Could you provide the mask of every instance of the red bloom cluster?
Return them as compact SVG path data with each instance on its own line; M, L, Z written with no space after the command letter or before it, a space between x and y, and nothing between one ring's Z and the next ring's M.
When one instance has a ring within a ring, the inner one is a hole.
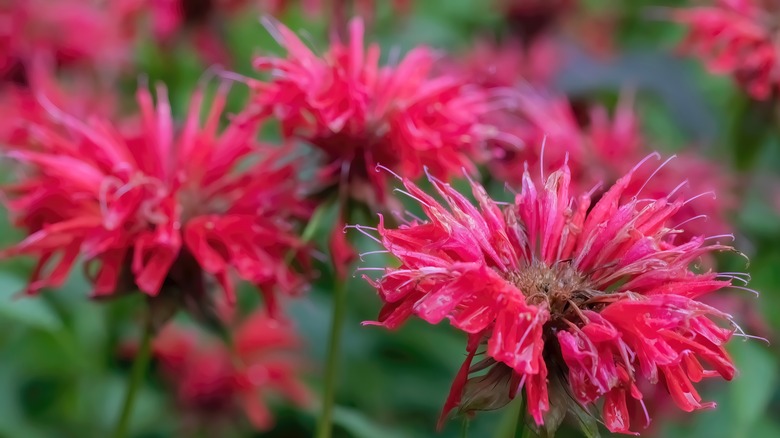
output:
M495 175L514 186L522 185L520 169L528 163L532 176L555 171L566 159L573 175L572 183L578 192L599 191L599 186L615 181L630 170L632 165L648 154L647 140L643 138L630 95L624 94L612 117L604 107L585 108L580 115L568 99L536 91L526 87L512 94L509 100L515 103L514 114L494 123L507 133L511 132L521 140L522 148L515 148L509 143L492 142L492 154L497 158L487 163ZM727 233L729 229L727 217L735 203L733 196L734 181L731 175L715 163L693 153L685 153L668 162L659 170L645 168L637 170L635 181L625 191L624 198L635 196L642 189L643 196L659 199L676 192L691 198L704 195L699 202L685 204L672 219L681 225L687 237L702 233L709 235Z
M453 326L469 334L468 356L456 378L442 416L458 406L464 412L501 407L524 388L528 412L536 424L554 430L565 415L566 404L548 402L571 394L576 401L567 407L575 411L603 399L603 419L609 431L630 433L629 405L644 406L637 382L663 383L680 409L687 411L713 406L703 401L692 384L704 378L718 375L731 380L736 370L724 347L734 330L717 325L712 319L731 322L731 316L698 301L701 296L729 286L731 281L715 272L694 273L688 267L703 254L732 249L700 236L678 244L673 237L679 232L667 222L685 203L673 197L624 200L624 194L636 175L632 169L592 204L588 195L572 194L570 170L565 165L538 188L527 171L515 202L502 208L474 181L471 188L480 208L473 206L465 197L437 179L430 178L444 205L404 178L403 185L420 204L428 219L386 229L380 221L381 244L402 263L398 268L387 268L379 281L370 280L385 303L377 324L396 329L413 314L434 325L447 318ZM483 345L485 359L472 363ZM714 369L704 369L702 360Z
M130 23L139 10L141 0L119 0L107 2L97 2L86 0L26 0L0 2L0 67L0 78L17 79L26 64L35 54L43 53L53 56L59 64L83 63L104 71L112 71L128 61L131 55L135 28Z
M261 57L254 61L257 70L270 73L269 81L254 81L254 102L261 114L274 116L281 124L284 137L305 140L325 153L328 159L321 175L327 183L335 184L348 176L353 197L372 204L386 202L386 182L384 173L377 173L375 168L379 164L412 178L420 176L425 165L435 174L444 177L460 172L463 167L472 168L467 154L477 154L490 130L481 125L481 117L489 110L486 94L478 87L470 87L455 76L431 76L435 58L431 50L421 47L414 49L396 65L379 66L380 49L376 44L363 48L363 23L358 18L349 24L349 40L345 43L336 41L322 57L316 55L287 28L279 24L267 24L279 43L289 51L287 58Z
M492 89L516 86L519 82L527 82L537 85L548 85L556 72L560 61L557 47L550 38L538 38L524 47L518 40L511 40L501 43L491 43L485 40L477 41L469 52L459 54L446 61L445 69L455 74L463 75L469 83L481 86L487 89Z
M354 4L354 15L361 17L374 17L377 4L377 0L356 0L352 1L342 0L334 0L329 2L322 0L266 0L261 2L265 9L276 16L287 9L299 4L305 13L315 16L322 16L330 6L335 12L342 8L347 8L350 4ZM411 6L411 0L393 0L390 2L394 9L400 12L407 12ZM347 13L350 11L338 11Z
M194 416L197 421L207 424L221 417L231 417L238 409L242 410L257 429L266 430L273 426L273 418L262 398L275 394L300 406L305 406L312 400L309 391L298 379L304 367L296 351L301 347L301 342L293 328L286 323L269 317L262 313L255 313L247 318L235 331L235 352L230 351L223 344L205 339L197 332L169 325L156 337L153 346L154 356L161 362L163 375L175 387L181 408Z
M142 88L136 93L141 115L137 123L113 123L95 114L85 119L64 113L42 98L48 121L31 120L30 136L10 145L8 155L26 166L21 182L3 189L17 224L31 233L22 242L4 251L6 255L28 254L39 257L28 288L29 293L61 284L79 255L86 258L96 297L134 288L153 296L172 287L194 294L203 293L203 271L216 277L230 301L234 296L232 272L261 288L271 305L274 288L295 292L302 284L283 258L301 246L292 233L292 218L306 213L298 199L295 167L282 162L286 151L282 149L260 151L254 139L258 126L244 115L235 116L224 130L218 129L229 87L221 86L210 104L204 124L199 121L204 99L202 90L196 92L181 130L175 128L165 88L158 87L156 106L149 91Z
M685 51L697 54L704 59L709 70L716 74L731 74L746 89L749 94L758 99L765 99L777 91L780 83L780 28L777 24L777 15L780 11L778 2L767 2L759 0L716 0L714 5L675 10L672 14L672 19L689 27L689 33L682 46Z

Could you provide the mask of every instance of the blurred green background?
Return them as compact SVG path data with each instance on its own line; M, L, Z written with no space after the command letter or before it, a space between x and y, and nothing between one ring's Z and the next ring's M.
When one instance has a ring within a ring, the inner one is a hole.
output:
M773 105L756 105L726 77L708 75L698 60L676 56L674 47L682 35L681 27L655 19L649 8L687 5L681 1L586 1L577 16L564 20L556 37L567 54L555 78L555 87L572 96L587 96L613 106L619 92L629 86L637 90L636 108L642 119L644 133L662 153L693 147L737 173L739 205L732 216L737 247L750 257L751 287L761 292L760 299L735 291L728 291L754 310L736 317L746 328L766 322L767 333L757 333L773 340L780 329L780 222L775 205L780 169L780 128L771 116ZM17 298L33 265L27 260L6 260L0 268L0 437L105 437L116 420L131 364L119 353L123 344L138 337L138 312L143 300L138 295L100 303L86 300L89 288L82 275L74 275L61 290L47 291L36 298ZM450 385L464 357L464 337L444 324L432 328L417 320L392 333L376 327L362 327L359 322L376 318L380 303L373 290L360 278L350 278L348 319L346 324L336 419L338 437L373 438L459 437L460 421L451 421L438 435L434 426ZM702 385L704 397L719 402L717 410L686 414L671 408L658 413L647 436L701 438L780 437L780 350L759 341L735 339L730 348L741 374L732 382L708 381ZM367 39L379 42L385 54L424 43L453 54L468 49L477 37L506 33L506 23L494 2L479 0L418 0L402 15L388 2L377 1L377 11ZM180 116L205 67L195 50L184 42L173 51L161 52L150 37L138 43L139 74L169 85L175 110ZM311 373L305 379L318 391L330 315L330 274L325 271L306 298L285 303L306 341ZM171 396L153 370L142 388L132 419L132 437L140 438L178 436L179 416ZM283 53L259 22L255 12L219 24L238 73L252 77L251 57L260 53ZM224 436L305 437L312 435L315 413L279 405L275 430L263 433L252 432L248 424L238 424ZM312 46L322 51L327 45L328 13L312 16L293 6L277 19L303 34ZM470 437L492 437L506 420L503 411L482 413L472 422ZM581 31L611 32L612 47L606 55L585 44L589 40L576 34ZM2 214L0 238L4 247L18 241L21 235L10 226ZM257 305L254 291L243 290L244 307ZM316 239L324 247L330 224L319 228ZM606 16L613 28L586 25ZM743 269L739 262L728 262L721 270ZM242 105L241 91L234 93L233 109ZM563 429L560 436L579 436L577 431ZM135 85L132 80L124 85L129 93Z

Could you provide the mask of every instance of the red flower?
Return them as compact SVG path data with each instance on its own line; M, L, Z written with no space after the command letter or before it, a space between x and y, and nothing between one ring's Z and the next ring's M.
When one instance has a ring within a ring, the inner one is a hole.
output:
M353 1L348 0L335 0L331 1L319 0L266 0L261 2L266 10L273 15L278 15L283 13L287 9L300 4L300 8L307 14L314 16L321 16L327 12L329 7L334 12L340 8L348 8ZM355 0L353 5L354 9L354 16L374 18L377 0ZM411 7L411 0L393 0L390 2L394 10L403 13L408 12ZM351 11L345 10L344 12L348 13Z
M305 406L312 400L309 391L299 380L303 365L298 354L301 344L299 337L290 325L261 313L256 313L247 318L235 331L235 352L209 338L204 338L197 332L170 325L166 326L155 339L153 347L154 355L161 363L164 376L176 390L179 404L183 410L193 415L197 422L210 423L223 417L229 417L238 409L242 409L256 429L266 430L273 426L273 420L270 410L263 400L270 395L277 395L299 406Z
M469 87L454 76L431 77L435 57L431 50L421 47L414 49L395 65L379 66L380 51L378 45L363 46L363 24L358 18L349 24L349 40L345 43L335 41L323 56L317 56L287 28L277 23L268 23L269 29L288 52L287 58L259 57L254 64L257 70L270 73L270 80L254 82L255 93L254 101L263 115L271 114L280 121L285 138L305 140L324 153L327 161L322 170L322 177L333 186L343 179L347 180L352 197L373 204L386 202L386 174L375 171L378 164L412 178L420 176L425 165L435 174L444 177L459 173L463 167L472 168L466 155L479 149L489 132L479 121L488 109L486 94L477 87Z
M733 249L700 236L679 244L672 237L678 232L667 222L685 203L673 196L656 199L624 198L624 193L636 174L632 169L591 205L589 196L572 194L569 169L565 165L538 187L526 170L522 189L513 203L501 208L478 183L471 183L478 208L448 185L434 178L429 179L446 204L441 203L404 178L403 182L412 197L418 200L428 220L412 222L394 229L378 228L382 245L400 260L399 268L386 268L381 279L372 282L385 304L376 323L393 330L414 315L434 325L447 318L453 326L468 334L468 356L453 385L441 418L457 406L462 412L499 408L524 388L528 412L536 424L554 431L563 417L603 399L603 419L609 431L630 433L629 405L644 406L637 383L643 380L664 385L680 408L687 411L713 406L701 400L692 383L717 374L730 381L736 370L724 347L734 329L721 327L712 320L730 322L733 317L698 301L698 297L730 286L729 276L711 272L695 273L688 267L703 254ZM482 347L485 357L477 363L472 362ZM561 403L569 394L575 399L573 403ZM702 360L714 369L705 371Z
M530 172L533 177L557 170L566 159L573 175L572 183L576 191L585 192L593 190L597 193L629 171L632 165L651 152L648 141L641 132L639 119L633 107L633 97L625 93L612 116L605 108L598 106L576 110L573 103L563 97L541 93L525 87L507 99L517 104L513 114L503 114L504 120L493 120L494 124L522 139L522 147L516 148L509 142L491 142L494 158L488 164L493 174L515 186L521 185L522 174L516 170L528 163ZM624 198L629 199L643 189L643 197L662 198L675 191L690 198L702 196L698 202L685 204L674 216L672 224L681 224L685 239L698 234L711 235L729 233L728 216L736 204L733 193L735 185L734 177L718 164L689 151L671 160L658 170L647 167L639 169L633 183L625 191Z
M462 75L468 82L490 89L497 88L512 87L521 82L527 82L537 85L548 85L557 71L560 62L558 48L550 38L537 38L525 48L518 40L511 40L499 44L487 42L486 40L477 41L469 52L452 57L447 63L447 71Z
M671 15L672 19L689 27L689 33L682 46L685 51L698 54L705 62L709 70L716 74L731 74L749 94L758 99L765 99L778 89L780 82L780 28L776 26L779 9L776 2L764 2L757 0L716 0L712 6L704 6L675 10Z
M56 80L53 66L47 65L45 57L36 57L27 64L25 71L24 85L15 83L0 84L0 144L18 144L28 142L34 125L47 124L51 116L40 103L35 94L45 95L45 99L72 115L79 117L85 117L92 113L107 114L115 114L117 106L113 95L95 84L89 76L76 75L65 86Z
M119 64L128 62L132 54L133 36L135 31L132 21L140 6L140 0L121 0L106 2L97 2L86 0L26 0L3 2L0 6L0 48L0 78L19 73L32 56L42 52L53 56L61 64L85 64L102 72L115 71Z
M271 306L274 288L295 292L302 284L284 260L290 251L301 247L286 220L305 213L297 195L296 168L281 162L287 151L267 149L259 153L254 139L258 126L241 115L234 116L224 131L218 128L229 88L222 85L210 105L204 124L199 121L204 99L202 90L196 91L181 129L175 127L165 88L158 87L156 105L149 91L141 87L136 94L141 113L136 124L113 124L96 114L85 119L68 115L48 104L49 120L44 125L32 119L31 139L11 145L7 154L27 166L18 183L4 189L15 222L31 234L21 242L5 251L6 255L28 254L39 258L28 288L29 293L62 284L79 255L87 261L87 272L92 278L95 297L135 288L155 297L162 291L190 293L198 299L205 289L203 272L215 276L230 302L234 299L233 273L261 288Z

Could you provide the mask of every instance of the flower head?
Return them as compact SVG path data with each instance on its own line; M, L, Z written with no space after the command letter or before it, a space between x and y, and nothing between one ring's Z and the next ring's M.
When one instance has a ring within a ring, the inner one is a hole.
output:
M674 10L671 15L671 19L689 27L689 33L682 46L685 51L696 54L705 60L707 68L712 72L718 74L731 74L735 79L749 94L758 99L765 99L777 91L780 83L780 28L777 24L777 15L780 9L777 2L756 0L716 0L713 5Z
M633 94L623 93L613 115L603 107L586 104L581 108L564 97L545 94L527 87L515 92L511 100L516 106L514 113L502 115L503 120L493 120L493 124L521 139L521 147L516 147L510 142L490 142L493 159L487 163L491 171L501 179L516 187L522 185L523 174L517 170L528 164L532 176L549 173L559 168L565 160L572 171L572 185L577 192L593 191L597 195L632 169L632 165L652 151L649 142L641 132L640 120L633 106ZM735 206L734 193L735 181L727 169L693 152L687 152L671 158L658 169L646 166L636 170L636 176L624 192L624 198L629 199L642 189L642 197L662 198L674 192L699 201L686 203L674 215L672 223L680 224L686 238L702 233L709 235L729 233L728 216Z
M179 406L198 421L209 423L222 417L231 417L238 409L242 410L257 429L266 430L273 426L273 419L270 411L263 399L271 395L277 395L299 406L306 406L312 400L309 391L298 379L304 367L297 350L302 346L297 334L289 324L262 313L253 313L237 327L235 333L235 352L198 332L173 325L166 326L155 339L153 347L154 356L160 361L164 376L176 390Z
M435 59L433 52L425 47L415 48L395 65L379 66L380 49L375 43L364 49L362 21L355 19L349 24L349 40L344 43L335 41L323 56L317 56L287 28L277 23L268 23L269 29L288 53L286 58L260 57L254 63L256 70L271 73L268 81L254 81L255 94L254 101L262 115L272 115L280 120L284 137L306 141L324 153L327 159L320 175L331 185L345 180L353 197L371 204L386 203L386 174L375 171L378 164L410 177L420 176L425 165L437 176L446 177L460 172L463 167L471 167L467 154L475 152L488 134L479 119L488 109L485 93L477 87L470 87L455 76L445 75L435 77L431 75Z
M469 52L458 54L446 62L449 71L463 76L471 83L489 89L513 87L522 81L537 85L548 85L557 71L560 61L560 56L558 48L550 38L538 38L524 47L520 41L512 40L500 43L492 43L486 40L477 41Z
M84 64L101 71L112 71L119 64L128 62L132 54L133 37L135 30L133 19L140 8L140 0L121 0L106 2L97 2L85 0L26 0L0 2L0 45L0 78L10 78L24 82L24 66L35 54L44 53L53 57L60 65Z
M733 317L697 300L704 295L730 286L730 279L715 272L694 272L690 265L704 254L733 249L701 236L679 243L672 237L679 232L668 221L685 203L673 196L655 199L623 198L624 192L635 177L636 167L621 178L595 202L572 191L570 171L565 164L538 186L526 170L521 191L513 202L503 207L488 197L481 185L471 182L478 208L446 183L429 178L444 204L405 179L403 183L411 196L418 200L427 218L387 230L380 219L379 232L383 246L401 261L398 268L385 268L382 278L372 281L384 303L377 324L394 329L414 315L434 325L445 319L468 336L468 355L452 387L441 418L457 407L464 412L501 407L524 389L527 409L535 424L554 431L566 412L583 414L582 409L603 400L602 417L609 431L630 433L629 405L643 406L639 381L664 385L680 408L686 411L714 406L700 397L693 384L706 377L719 376L731 380L736 370L723 346L735 331L716 322L729 323ZM572 403L560 402L574 397Z
M10 145L6 153L24 166L18 183L3 189L16 224L30 233L24 240L5 251L6 255L31 255L39 258L28 287L29 294L62 283L80 255L86 261L96 297L136 288L153 297L165 293L183 293L198 300L203 295L207 273L216 278L230 302L234 297L233 274L260 287L272 306L275 289L292 292L300 288L300 280L284 260L288 253L300 249L289 219L307 213L299 199L295 167L282 161L285 150L261 149L254 139L258 125L240 114L232 118L225 129L219 127L229 87L221 85L210 105L204 123L198 121L204 104L204 90L195 91L187 116L180 128L175 125L164 86L159 86L156 105L150 92L143 87L136 92L140 113L135 123L113 123L97 114L84 118L69 115L54 107L44 96L40 99L49 116L45 123L31 119L30 136Z

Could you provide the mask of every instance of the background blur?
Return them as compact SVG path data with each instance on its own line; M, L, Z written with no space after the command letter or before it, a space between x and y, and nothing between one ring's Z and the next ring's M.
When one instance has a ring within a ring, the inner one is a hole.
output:
M654 0L582 0L573 12L564 13L548 30L560 50L552 87L572 97L614 107L621 90L636 91L635 107L651 149L667 153L688 149L716 160L738 180L734 192L738 204L730 213L738 248L750 257L751 288L762 292L758 300L747 292L727 291L736 318L748 332L774 340L780 328L780 125L774 115L778 101L754 102L727 77L708 74L698 59L682 56L674 49L683 36L683 27L664 20L660 6L681 7L689 2ZM75 274L61 291L47 291L38 298L16 298L32 266L27 259L1 262L0 268L0 437L103 437L114 423L124 391L130 364L124 351L138 337L136 315L142 299L134 296L103 302L88 301L85 278ZM456 437L461 423L455 419L437 436L434 425L450 385L464 357L464 339L445 324L432 329L415 320L396 333L359 324L375 318L381 303L366 282L350 276L349 300L336 419L339 437L373 438ZM734 382L707 381L702 385L704 397L719 402L718 410L686 414L659 401L648 436L681 437L780 437L780 349L760 341L735 339L730 348L741 374ZM498 1L476 0L411 0L403 11L389 1L377 1L366 39L381 44L385 56L423 43L442 50L442 57L467 51L480 39L506 35L512 25ZM175 42L174 49L160 47L151 32L141 33L135 49L135 71L125 73L121 91L131 97L137 77L167 83L176 114L182 115L191 92L210 64L186 38ZM305 339L309 374L305 378L316 393L324 356L330 307L330 273L324 272L307 299L285 303ZM283 53L259 22L263 6L253 10L220 16L214 24L232 61L229 69L252 77L251 57L264 53ZM179 436L181 416L170 393L153 370L141 391L131 427L135 438ZM315 413L277 404L275 430L256 434L242 419L219 436L308 437L312 432ZM309 13L294 2L276 17L320 51L327 47L330 16L327 6ZM501 411L482 413L472 423L470 437L492 437L505 421ZM558 0L527 1L541 13L528 22L543 23L546 8L555 11ZM4 247L20 240L2 213L0 239ZM744 270L744 260L718 260L723 271ZM257 304L256 294L245 290L243 307ZM322 244L330 231L327 226L319 230L318 239ZM238 92L231 104L237 109L243 99ZM579 436L577 431L561 430L561 436ZM496 196L507 196L497 184Z

